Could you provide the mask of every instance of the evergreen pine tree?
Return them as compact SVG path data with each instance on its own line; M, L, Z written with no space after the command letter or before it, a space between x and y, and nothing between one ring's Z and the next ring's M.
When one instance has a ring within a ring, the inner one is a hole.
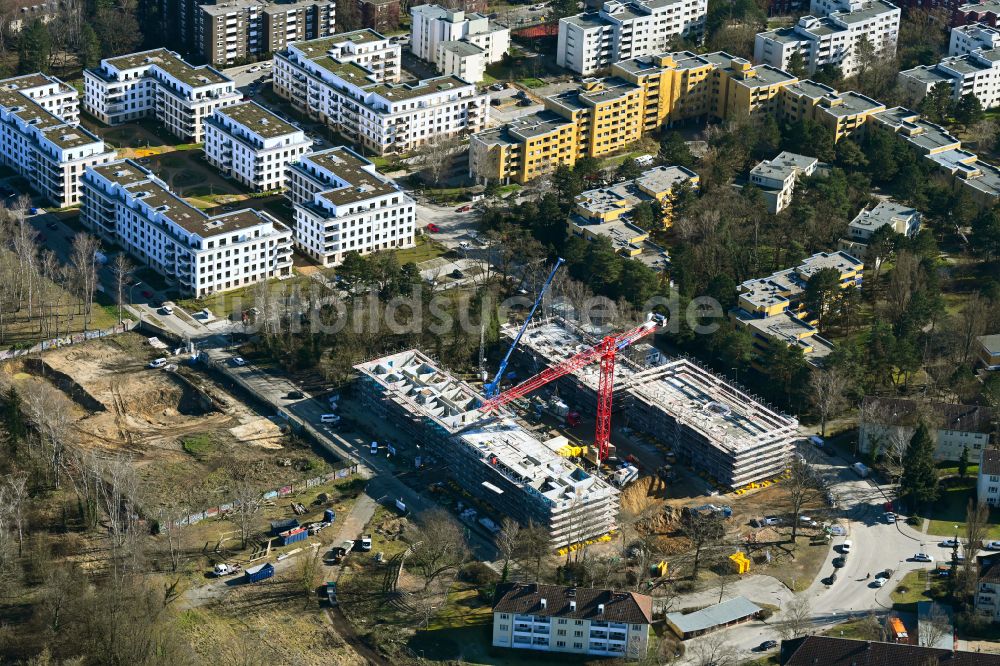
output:
M902 461L903 471L900 483L900 494L908 498L915 503L933 502L938 497L938 478L933 456L935 445L925 424L921 422L918 426L908 445Z
M958 471L960 478L964 479L967 475L969 464L970 464L968 447L963 447L958 463Z
M51 39L47 26L39 20L35 19L21 34L18 45L19 56L18 71L23 73L47 72L52 48Z

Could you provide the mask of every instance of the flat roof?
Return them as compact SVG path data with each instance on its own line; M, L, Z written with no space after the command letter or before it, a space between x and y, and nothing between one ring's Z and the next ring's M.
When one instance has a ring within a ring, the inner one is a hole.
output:
M342 33L316 39L296 42L291 43L295 48L309 58L325 55L336 46L347 43L364 44L387 40L385 36L373 30L367 28L354 31Z
M367 88L368 91L375 93L392 102L406 100L454 89L474 87L473 85L456 76L440 76L413 83L391 84L379 84Z
M479 54L484 53L483 49L476 45L465 41L446 41L440 43L439 46L460 56L467 57Z
M253 101L248 101L218 109L214 112L229 118L264 138L272 138L303 131L285 121L272 112Z
M695 612L684 614L679 612L667 613L666 618L667 622L675 627L684 634L701 631L747 618L764 610L744 597L737 597Z
M231 79L209 65L193 66L188 63L176 53L164 48L160 48L107 59L103 61L119 70L131 69L155 65L178 80L192 87L222 83L233 81Z
M818 159L811 156L806 156L786 151L783 151L771 160L765 160L754 166L750 173L754 175L782 180L789 176L818 165Z
M305 155L300 159L304 162L311 162L335 175L347 184L337 185L321 192L320 196L334 205L339 206L366 200L374 197L401 192L390 179L380 175L373 174L370 169L375 169L372 163L342 145L325 150Z
M907 221L920 213L916 209L895 202L882 200L872 210L864 209L848 224L853 227L877 229L887 224L891 224L897 220Z
M639 186L653 192L668 192L675 186L683 182L700 180L699 174L683 166L670 165L668 166L658 166L643 172L635 181Z

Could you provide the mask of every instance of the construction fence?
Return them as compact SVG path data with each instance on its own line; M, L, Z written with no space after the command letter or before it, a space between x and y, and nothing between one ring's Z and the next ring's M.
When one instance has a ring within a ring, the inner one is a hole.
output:
M131 330L137 326L136 321L127 320L123 323L106 329L87 331L42 341L28 348L1 350L0 355L0 361L3 361L49 350L81 343L86 341L123 333Z
M285 485L263 493L263 499L270 500L289 496L295 493L326 483L350 478L358 470L355 464L323 475ZM193 513L188 516L180 518L171 524L175 527L193 525L207 519L224 517L239 505L239 500L233 501Z

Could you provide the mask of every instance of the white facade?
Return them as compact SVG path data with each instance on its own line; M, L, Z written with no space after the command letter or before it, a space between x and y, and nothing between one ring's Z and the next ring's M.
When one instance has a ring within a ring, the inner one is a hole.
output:
M473 83L483 82L487 62L484 50L468 42L454 41L439 43L436 61L439 70L445 75L454 76Z
M814 157L801 155L785 151L781 153L772 160L765 160L753 168L750 173L750 183L761 190L770 213L776 214L791 204L797 178L813 175L818 164L818 160Z
M792 55L797 52L801 54L807 71L811 75L825 65L837 65L845 77L855 76L862 64L857 56L857 45L860 40L867 40L877 56L887 57L895 54L901 17L900 9L886 0L872 0L864 3L853 2L850 10L836 10L825 16L802 16L795 26L757 33L755 41L754 57L755 63L764 63L786 71L789 67ZM841 5L827 0L814 0L813 12Z
M1000 47L987 50L978 49L964 55L948 57L933 66L921 66L898 73L898 82L912 103L916 103L929 93L934 86L940 83L946 83L951 87L952 97L955 101L968 94L974 94L985 110L1000 106Z
M948 55L953 56L965 55L979 49L991 49L1000 47L1000 31L990 26L980 23L974 23L951 28L950 39Z
M980 458L977 482L977 501L986 503L995 507L1000 507L1000 450L992 449L984 449Z
M182 291L195 297L248 285L265 279L291 276L291 230L266 212L246 209L229 212L210 217L170 192L166 185L147 170L130 160L122 160L97 167L89 168L83 178L84 195L80 221L96 234L122 246L128 253L180 286Z
M558 65L584 75L590 75L619 61L671 51L672 40L678 36L700 41L704 31L708 0L609 0L595 13L584 13L560 19L556 59Z
M473 54L473 48L464 48L464 57L474 59L475 63L464 67L474 72L478 69L480 59L484 65L500 61L509 49L510 43L509 29L490 23L486 16L475 13L468 14L460 10L451 10L432 4L412 7L411 50L418 57L435 64L442 73L456 75L455 71L462 68L456 66L456 60L464 58L455 43L464 43L479 50L480 54ZM477 78L465 79L471 82L479 82L484 78L480 73ZM447 44L452 46L443 49Z
M27 179L35 190L54 205L62 208L80 203L80 178L87 167L115 160L115 153L107 148L102 140L79 126L78 92L57 78L37 73L0 80L0 161Z
M888 201L882 201L870 210L864 208L849 224L848 229L849 241L866 244L875 232L884 226L888 226L896 233L911 237L915 236L920 228L921 214L915 209Z
M266 191L285 187L287 165L296 161L311 148L312 143L301 129L291 125L254 102L246 102L217 110L205 123L205 156L208 162L225 174L250 187Z
M186 62L176 53L162 48L104 60L98 68L84 70L84 108L104 123L112 125L141 118L152 117L163 123L170 132L183 140L198 142L203 141L203 121L218 108L237 103L242 99L233 80L208 65L193 67Z
M306 155L288 168L289 196L295 210L295 242L302 251L325 266L340 264L347 252L354 251L364 254L379 250L406 248L414 245L415 223L415 201L391 180L378 173L372 163L343 146Z
M477 92L475 85L454 76L444 76L406 84L387 83L388 72L394 69L398 77L399 48L372 31L358 31L377 37L370 52L350 52L341 57L329 43L343 36L291 45L288 50L275 54L273 90L311 118L325 123L349 139L379 154L406 152L442 138L485 130L489 111L487 95ZM382 53L393 54L391 62L382 57ZM351 43L358 45L362 43L360 39Z

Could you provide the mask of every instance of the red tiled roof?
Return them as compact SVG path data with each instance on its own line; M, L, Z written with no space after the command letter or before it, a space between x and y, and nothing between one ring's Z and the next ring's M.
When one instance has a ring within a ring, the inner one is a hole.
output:
M782 642L779 662L783 666L1000 666L1000 655L920 647L915 645L888 643L818 636L811 636Z
M538 584L506 583L497 587L494 599L493 612L547 616L638 624L652 624L652 600L650 596L629 592L617 592L610 590L556 586ZM570 601L576 601L576 610L571 610ZM544 598L546 603L544 609L541 602ZM603 612L598 607L604 605Z

